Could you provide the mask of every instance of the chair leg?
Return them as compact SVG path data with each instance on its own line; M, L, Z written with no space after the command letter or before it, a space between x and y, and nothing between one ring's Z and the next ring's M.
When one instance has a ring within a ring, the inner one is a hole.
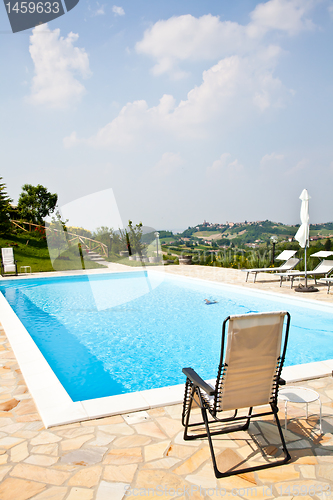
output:
M279 433L282 445L282 448L286 458L278 463L281 464L288 462L291 458L291 457L287 449L283 433L280 422L278 416L278 409L275 405L271 403L271 407L274 414Z
M202 406L201 411L206 430L212 460L213 464L214 472L216 477L219 477L220 472L217 466L217 464L214 449L211 434L210 432L206 409Z
M205 422L204 417L201 422L190 423L190 416L194 398L195 393L199 400L200 404L201 414L203 412L204 404L199 390L194 386L193 386L191 390L191 394L190 394L188 406L186 411L183 411L183 416L182 423L184 427L184 434L183 436L184 440L192 440L202 438L207 438L207 432L193 435L189 435L188 432L189 427L195 427L202 426ZM220 431L211 433L213 435L222 433ZM215 423L215 420L210 422L207 420L208 424L211 423ZM205 417L207 418L207 413Z
M206 408L202 406L201 411L207 434L208 441L211 454L214 471L216 477L221 478L259 470L285 464L291 459L291 457L287 449L281 426L279 420L277 413L278 413L278 408L273 404L271 404L272 411L277 425L280 438L284 455L285 455L283 459L272 463L264 464L259 466L247 467L241 469L237 469L230 471L225 472L221 472L218 467L214 450L212 438L213 433L210 432L209 425ZM249 416L245 425L248 429L251 417L252 409L250 407Z
M252 410L253 412L253 407L250 407L247 420L245 424L244 425L243 430L248 430L251 418Z

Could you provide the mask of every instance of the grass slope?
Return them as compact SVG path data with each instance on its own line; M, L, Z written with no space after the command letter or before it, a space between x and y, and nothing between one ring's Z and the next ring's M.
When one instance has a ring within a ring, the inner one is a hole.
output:
M0 235L0 247L13 247L14 251L14 257L17 261L18 271L20 274L20 266L31 266L31 272L44 272L58 270L73 270L82 269L81 261L75 253L71 251L64 252L61 256L61 259L56 259L53 267L51 262L46 240L38 234L34 234L34 232L13 234L8 236ZM91 261L85 262L85 268L91 269L104 267Z

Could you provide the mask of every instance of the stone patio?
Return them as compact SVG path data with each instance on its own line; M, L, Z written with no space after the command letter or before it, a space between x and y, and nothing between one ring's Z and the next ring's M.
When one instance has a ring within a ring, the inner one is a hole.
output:
M284 433L292 459L289 464L253 473L241 474L218 480L214 476L207 440L186 441L182 440L181 405L170 406L45 429L23 379L3 328L0 328L0 500L120 500L124 498L203 499L227 497L248 499L253 497L264 499L283 497L288 500L300 495L304 498L333 499L333 378L326 377L296 384L318 391L323 405L323 435L319 431L318 403L309 405L309 418L305 420L305 409L299 405L288 405L288 430ZM228 469L248 457L253 464L264 461L260 449L264 449L266 460L274 460L281 453L276 444L276 426L269 417L251 424L249 431L220 436L214 439L221 464ZM245 275L238 270L206 268L194 266L169 266L165 271L295 295L286 283L281 289L273 278L264 276L257 284L245 283ZM332 295L327 295L325 287L321 287L319 294L309 294L312 299L332 302ZM280 419L284 428L284 405L281 405Z

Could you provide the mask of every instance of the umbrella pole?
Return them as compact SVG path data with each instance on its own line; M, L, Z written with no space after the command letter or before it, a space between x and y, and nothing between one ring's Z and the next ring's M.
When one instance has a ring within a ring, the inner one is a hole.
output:
M309 241L309 239L308 239L304 248L304 256L305 260L304 267L305 273L304 271L305 278L305 282L304 286L300 285L297 287L295 289L296 292L318 292L318 288L313 287L315 286L309 286L308 288L307 277L307 248Z
M307 243L306 241L305 250L305 288L307 288Z

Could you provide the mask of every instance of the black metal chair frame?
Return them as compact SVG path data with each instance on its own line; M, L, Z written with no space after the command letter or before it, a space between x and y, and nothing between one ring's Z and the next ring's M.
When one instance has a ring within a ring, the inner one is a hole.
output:
M260 412L253 414L253 407L250 407L247 415L237 416L238 409L234 409L234 415L226 418L218 418L217 413L221 410L217 409L222 397L221 393L223 385L224 376L229 366L223 363L226 327L230 317L229 315L223 323L222 332L222 339L221 354L215 388L214 389L209 385L191 368L185 368L182 370L186 377L185 391L182 418L182 423L185 428L184 433L184 440L192 440L200 438L208 438L209 445L215 474L216 478L221 478L225 477L263 469L287 463L291 458L287 448L278 416L279 409L277 403L279 385L285 385L285 381L280 377L285 357L289 332L290 322L290 314L286 312L287 320L285 327L284 340L282 349L282 353L277 359L276 371L274 377L273 388L270 403L271 411ZM212 436L248 429L251 419L266 416L273 415L278 429L284 455L283 459L268 463L258 466L248 467L221 472L218 468L212 440ZM222 423L231 423L244 420L246 421L243 425L232 428L228 427L217 431L211 431L209 425L217 422ZM202 422L196 423L190 423L190 417L193 401L201 407ZM201 434L188 435L188 429L204 425L206 432ZM204 395L214 396L214 406L210 405ZM207 411L213 419L209 421Z

